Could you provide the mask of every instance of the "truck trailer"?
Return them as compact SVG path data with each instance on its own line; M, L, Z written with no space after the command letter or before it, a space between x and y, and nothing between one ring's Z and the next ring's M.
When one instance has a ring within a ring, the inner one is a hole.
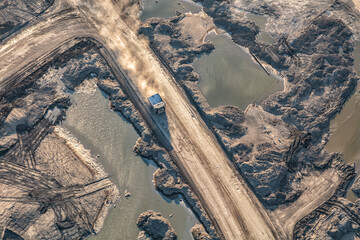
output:
M157 93L148 98L148 100L152 108L156 113L156 114L160 114L165 112L165 103L159 94Z

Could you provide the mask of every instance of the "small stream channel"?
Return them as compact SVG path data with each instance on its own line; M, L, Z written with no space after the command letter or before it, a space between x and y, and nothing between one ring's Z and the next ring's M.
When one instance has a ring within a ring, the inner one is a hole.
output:
M338 152L342 153L344 157L344 161L349 164L355 163L357 174L359 176L360 164L360 84L358 84L357 88L349 100L345 104L343 108L339 114L331 121L330 126L330 131L331 135L328 143L326 144L325 149L331 152ZM360 76L360 41L356 41L355 46L355 55L354 68L358 76ZM351 190L350 187L346 196L349 200L354 201L358 199Z
M152 161L140 158L134 154L132 150L138 137L132 125L128 123L117 113L112 111L109 107L109 101L106 96L97 88L92 93L76 92L72 95L73 104L68 110L66 119L63 123L63 127L67 128L87 149L91 149L92 154L95 156L99 154L98 160L105 169L119 189L121 194L121 198L117 204L116 208L111 209L104 223L104 227L97 236L90 237L90 239L107 240L111 239L120 240L136 239L139 232L136 223L139 214L147 210L154 210L162 213L171 223L178 235L178 239L190 240L192 238L190 230L197 221L191 210L187 208L182 199L171 200L159 194L154 188L152 182L152 176L157 168ZM127 189L133 195L127 199L124 198L124 191ZM170 213L174 217L169 218Z

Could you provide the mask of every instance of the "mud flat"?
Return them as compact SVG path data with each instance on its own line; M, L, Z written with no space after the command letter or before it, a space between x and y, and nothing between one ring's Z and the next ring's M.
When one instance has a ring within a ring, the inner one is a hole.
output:
M83 165L88 168L90 172L97 174L100 179L109 177L108 176L103 167L99 163L95 157L91 154L90 150L86 149L71 133L62 127L56 126L54 129L54 133L59 139L64 141L64 143L73 153L81 163ZM101 208L97 214L97 219L93 222L93 226L95 233L98 233L103 227L104 222L110 208L105 205L104 204ZM119 190L113 184L112 191L109 191L109 195L105 199L106 202L111 203L111 207L117 202L120 197ZM60 159L59 159L61 163L65 159ZM67 171L63 169L59 171ZM78 184L76 181L74 184ZM79 173L77 168L78 175Z

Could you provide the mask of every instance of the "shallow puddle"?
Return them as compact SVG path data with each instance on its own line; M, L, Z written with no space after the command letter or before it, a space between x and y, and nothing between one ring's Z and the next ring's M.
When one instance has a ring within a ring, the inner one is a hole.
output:
M267 20L268 17L254 14L250 13L247 13L246 16L249 20L254 22L257 26L259 26L261 30L259 34L256 37L256 38L259 42L266 43L270 43L268 44L274 43L277 41L271 37L266 31L265 29Z
M199 85L208 102L213 108L222 105L234 105L244 109L251 103L259 104L273 93L283 90L283 82L275 77L267 75L261 67L251 59L250 55L237 45L226 35L217 35L212 32L205 39L210 40L215 45L215 49L212 53L202 55L193 63L194 71L200 75ZM181 12L185 12L189 11L195 13L201 11L202 6L186 0L181 1L167 0L150 0L143 0L144 9L141 16L141 20L143 21L151 17L162 17L167 18L175 15L175 10L183 8ZM262 30L257 36L258 40L269 43L275 41L264 31L267 17L248 13L246 16L257 24Z
M357 172L359 175L360 165L360 86L358 83L357 89L351 97L346 103L340 113L331 121L330 126L330 131L331 135L329 141L324 148L330 152L338 152L342 153L344 157L344 161L349 164L353 164L355 162ZM354 68L360 77L360 41L356 41L355 48L355 55ZM347 194L347 198L352 201L355 201L357 198L350 189Z
M175 11L180 11L178 12L184 13L188 12L197 13L201 11L202 7L201 5L189 0L142 0L142 5L143 9L141 14L140 17L141 21L145 21L149 18L154 17L168 18L172 17L176 15Z
M88 149L90 149L94 156L99 155L98 161L103 165L106 171L111 177L111 179L118 187L122 196L117 204L116 208L111 209L105 221L102 231L96 236L90 237L90 239L99 239L103 240L114 239L136 239L139 231L136 225L136 221L140 213L150 209L156 211L161 212L171 223L178 235L178 239L188 240L192 239L190 229L197 221L194 215L186 206L181 199L171 200L160 195L154 188L152 182L152 176L157 168L152 161L143 160L132 152L133 147L138 137L131 124L127 123L119 114L110 110L109 105L109 101L106 96L98 89L92 93L81 93L77 92L72 95L72 100L74 103L68 110L66 119L63 123L63 127L69 129L74 136ZM124 198L124 191L127 190L131 193L131 197L127 199ZM168 217L173 214L171 218Z
M237 45L226 35L217 35L212 32L207 36L206 40L210 40L215 46L215 50L209 54L202 55L193 63L194 69L200 76L199 85L208 102L213 108L221 105L234 105L244 109L251 103L259 104L273 93L283 90L283 82L275 77L267 75L263 69L251 59L250 55Z

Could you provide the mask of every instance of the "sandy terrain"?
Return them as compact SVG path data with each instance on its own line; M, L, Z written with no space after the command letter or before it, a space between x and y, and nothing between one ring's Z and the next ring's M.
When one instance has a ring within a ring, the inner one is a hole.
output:
M208 33L213 30L217 32L217 29L212 20L206 13L202 12L195 14L187 13L185 18L179 22L179 23L185 27L182 28L185 34L187 34L193 38L195 42L199 43L203 43Z
M360 12L360 0L352 0L355 5L358 11L359 10Z

